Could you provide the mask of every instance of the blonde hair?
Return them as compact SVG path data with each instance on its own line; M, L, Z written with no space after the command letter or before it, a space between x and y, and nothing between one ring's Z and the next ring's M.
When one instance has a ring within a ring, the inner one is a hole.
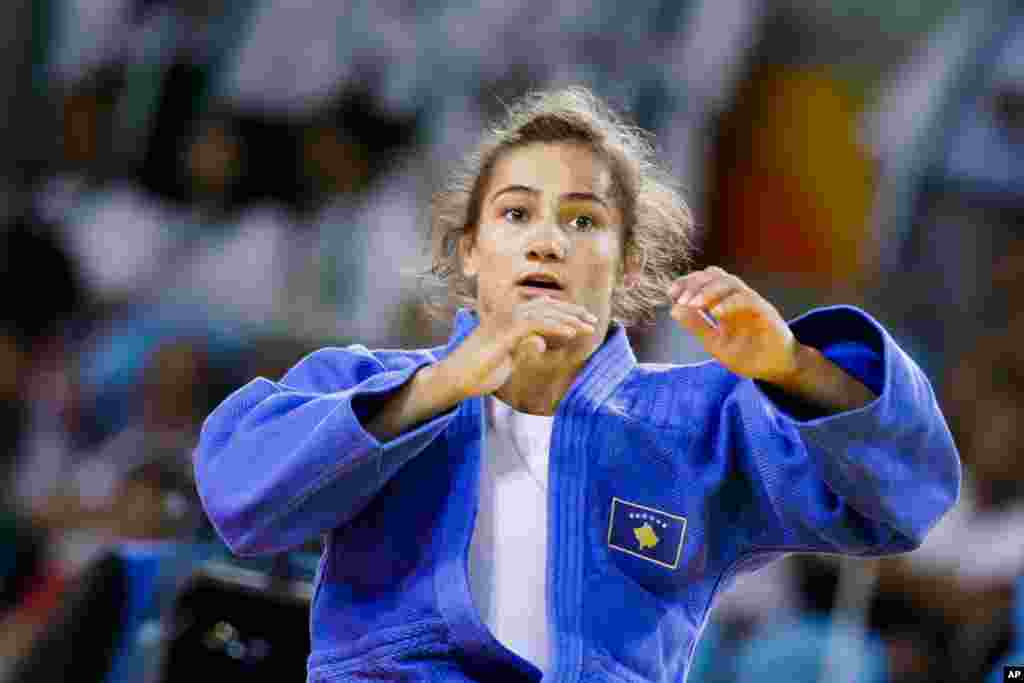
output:
M612 293L612 319L626 326L653 322L656 306L667 302L666 288L675 277L689 270L694 228L692 215L669 173L656 163L649 133L628 124L588 90L574 86L564 90L531 93L508 108L504 121L487 132L477 148L451 177L446 187L434 195L431 202L431 226L432 264L426 276L446 285L444 294L426 303L432 316L449 318L454 308L475 306L475 280L462 274L458 243L477 229L484 192L498 160L508 151L535 143L584 143L609 164L613 180L613 197L624 216L623 268L636 273L629 285L620 280Z

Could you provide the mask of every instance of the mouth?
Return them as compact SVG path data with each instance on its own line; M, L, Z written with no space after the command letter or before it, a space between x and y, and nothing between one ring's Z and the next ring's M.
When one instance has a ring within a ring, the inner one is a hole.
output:
M517 281L517 286L533 291L549 294L564 291L564 287L556 277L547 273L536 272L527 274Z

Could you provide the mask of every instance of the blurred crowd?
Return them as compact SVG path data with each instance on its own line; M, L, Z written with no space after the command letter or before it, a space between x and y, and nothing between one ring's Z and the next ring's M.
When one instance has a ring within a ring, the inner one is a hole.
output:
M790 316L816 304L855 303L879 318L930 374L966 465L962 499L920 550L876 562L791 556L738 585L708 622L692 682L725 683L751 674L785 681L979 681L1024 650L1020 579L1024 572L1024 213L1024 9L1019 2L901 4L920 24L907 27L891 10L789 0L645 0L591 5L577 0L308 2L233 0L28 0L16 3L22 75L5 86L11 130L0 231L0 517L0 673L10 680L32 681L33 656L111 547L124 559L178 557L178 580L211 559L310 582L317 545L262 563L229 558L207 525L192 484L190 453L205 415L234 389L255 376L277 378L306 353L326 345L424 346L447 338L445 325L426 316L420 304L431 291L418 275L429 267L427 201L504 103L532 88L586 85L654 134L660 155L679 177L701 225L699 264L723 264L757 285ZM630 333L641 360L686 362L703 359L698 347L665 318ZM127 629L98 667L106 681L160 680L137 656L137 634ZM165 594L149 615L159 621L170 607Z

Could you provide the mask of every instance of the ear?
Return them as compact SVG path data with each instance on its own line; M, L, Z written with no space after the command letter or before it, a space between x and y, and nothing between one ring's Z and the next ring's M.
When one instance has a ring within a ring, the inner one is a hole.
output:
M471 278L476 276L479 271L478 265L476 259L475 238L475 234L470 232L466 232L459 238L458 247L459 260L461 265L462 273L465 277Z

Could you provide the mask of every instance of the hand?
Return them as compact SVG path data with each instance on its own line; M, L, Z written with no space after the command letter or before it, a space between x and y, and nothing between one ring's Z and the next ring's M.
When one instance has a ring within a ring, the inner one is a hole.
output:
M671 315L680 325L698 338L707 352L733 373L749 378L782 384L799 370L798 356L801 346L775 307L737 277L713 265L703 270L693 272L673 282L668 292L672 304Z
M597 318L582 306L546 297L536 297L516 305L509 315L481 321L480 325L443 363L443 376L456 385L462 398L486 395L495 392L507 382L517 365L529 357L542 353L552 346L566 343L583 335L595 334Z

